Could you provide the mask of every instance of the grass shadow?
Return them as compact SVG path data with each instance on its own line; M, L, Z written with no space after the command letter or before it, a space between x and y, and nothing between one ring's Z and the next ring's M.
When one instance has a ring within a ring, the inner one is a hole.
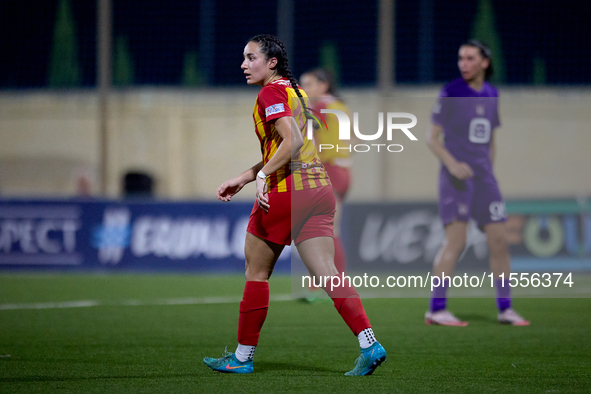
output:
M165 379L197 376L199 374L156 374L136 375L114 376L104 376L82 377L69 377L47 376L43 376L39 375L31 376L7 378L0 378L0 383L14 383L37 382L65 382L74 381L97 380L124 379L156 379L160 378Z
M255 363L255 371L295 371L310 372L329 373L333 373L344 372L339 369L327 368L323 367L315 366L311 363L304 365L296 364L292 363L272 362L268 362L260 361Z
M497 321L496 316L483 315L477 314L467 314L461 313L463 314L456 314L456 316L460 319L464 321L473 322L488 322L495 323L496 325Z

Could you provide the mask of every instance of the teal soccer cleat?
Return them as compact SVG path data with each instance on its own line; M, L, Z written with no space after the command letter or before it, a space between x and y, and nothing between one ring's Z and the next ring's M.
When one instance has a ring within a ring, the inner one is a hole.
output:
M239 373L241 374L252 373L254 369L252 360L248 360L244 362L240 362L236 357L234 353L227 352L227 347L223 357L219 358L205 357L203 360L204 364L210 368L214 371L225 373Z
M385 350L379 342L375 342L373 345L366 349L361 349L361 353L356 361L356 365L354 369L350 371L345 373L346 376L360 376L371 375L377 367L386 361L387 355Z

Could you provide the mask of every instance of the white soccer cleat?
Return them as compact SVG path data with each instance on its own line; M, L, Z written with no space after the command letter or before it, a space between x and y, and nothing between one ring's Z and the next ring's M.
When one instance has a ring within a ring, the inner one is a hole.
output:
M446 310L439 310L441 311L433 312L427 311L425 314L425 323L428 325L434 325L453 326L464 327L468 325L468 322L462 321L457 318L450 312Z
M498 319L499 323L503 324L507 324L515 326L526 326L530 325L530 322L526 320L514 311L514 310L510 308L498 314Z

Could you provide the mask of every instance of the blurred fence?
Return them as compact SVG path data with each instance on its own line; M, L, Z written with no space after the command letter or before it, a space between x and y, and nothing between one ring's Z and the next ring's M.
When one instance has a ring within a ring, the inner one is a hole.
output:
M243 84L243 79L239 67L245 42L251 36L262 33L280 34L289 45L291 66L296 76L313 67L322 66L334 70L343 85L375 85L377 78L378 16L379 0L369 1L329 0L321 2L306 0L263 0L239 6L231 0L204 0L196 1L174 0L112 0L113 80L117 86L137 85L210 86ZM587 21L591 11L590 2L567 3L550 0L497 1L493 0L438 2L434 0L398 0L394 2L395 60L395 80L399 83L426 83L447 81L457 76L456 55L459 44L472 36L482 39L491 45L497 76L495 82L512 84L591 84L591 52L587 51L591 29ZM91 87L96 85L97 0L1 0L0 5L0 88Z

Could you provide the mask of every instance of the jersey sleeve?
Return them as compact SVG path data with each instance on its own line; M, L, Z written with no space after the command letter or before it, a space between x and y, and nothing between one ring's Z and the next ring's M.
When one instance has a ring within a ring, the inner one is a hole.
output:
M287 116L292 116L291 108L290 108L288 100L289 100L287 92L284 88L280 88L271 85L263 88L259 94L258 98L259 102L259 106L263 109L264 117L264 122L266 123L279 118Z
M436 103L433 108L431 116L431 123L444 127L446 123L450 108L450 99L446 88L443 88L440 93Z

